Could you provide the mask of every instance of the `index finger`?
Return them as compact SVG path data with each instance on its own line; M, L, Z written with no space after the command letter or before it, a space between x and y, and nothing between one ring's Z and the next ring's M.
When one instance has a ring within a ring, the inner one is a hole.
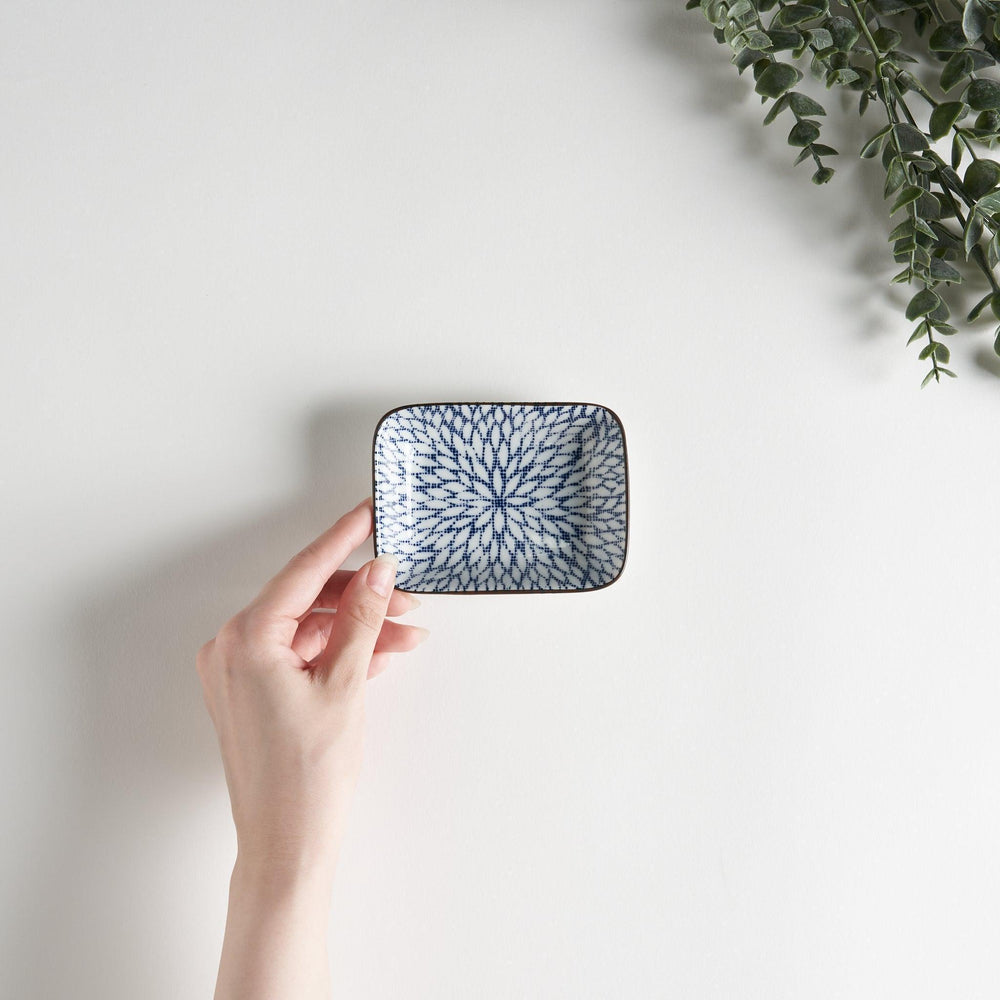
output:
M365 541L372 531L373 519L371 497L366 497L359 505L339 519L334 525L294 556L279 573L267 583L253 603L258 610L270 616L297 618L309 610L326 583L352 552Z

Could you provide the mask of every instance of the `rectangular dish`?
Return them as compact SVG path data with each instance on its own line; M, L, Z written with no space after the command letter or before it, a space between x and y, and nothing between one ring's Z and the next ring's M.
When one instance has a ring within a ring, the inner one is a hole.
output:
M414 593L530 593L584 591L606 587L618 579L625 565L628 530L628 477L624 429L616 414L601 405L573 403L424 403L398 407L381 417L373 438L374 541L376 553L394 553L399 559L396 587Z

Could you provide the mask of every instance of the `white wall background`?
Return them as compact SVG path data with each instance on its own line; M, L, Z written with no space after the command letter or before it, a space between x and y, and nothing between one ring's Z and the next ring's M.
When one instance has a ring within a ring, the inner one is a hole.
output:
M9 997L171 1000L211 995L234 845L222 772L193 666L194 650L293 553L368 491L370 435L380 414L399 403L439 399L588 399L614 407L629 433L633 517L629 564L619 584L596 595L428 599L413 619L433 629L429 643L371 688L368 757L336 889L330 948L339 998L995 998L1000 977L1000 765L996 660L1000 382L988 331L954 338L956 382L926 388L893 289L877 167L842 156L834 183L816 190L755 100L701 20L675 0L452 0L163 5L8 2L0 15L0 297L4 552L0 758L1 995ZM862 122L833 143L851 155L870 126Z

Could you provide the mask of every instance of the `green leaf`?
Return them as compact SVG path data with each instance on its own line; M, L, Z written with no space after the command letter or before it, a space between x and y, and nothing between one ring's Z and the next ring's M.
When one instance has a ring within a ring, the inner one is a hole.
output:
M979 198L976 203L976 209L988 216L1000 212L1000 192L991 192Z
M736 67L740 75L751 65L757 60L760 54L746 47L732 58L732 62Z
M816 171L812 176L812 182L818 185L826 184L833 176L835 172L834 168L823 166Z
M972 199L977 200L995 188L1000 182L1000 164L992 160L986 159L979 159L973 161L966 170L964 181L967 194Z
M829 146L819 143L813 143L813 151L817 156L824 157L839 155L837 150Z
M835 16L825 21L825 26L832 36L833 44L838 50L845 52L850 51L858 39L860 34L859 30L853 21L841 16Z
M973 247L977 245L982 236L983 230L983 224L981 216L976 211L972 211L969 215L964 232L964 249L967 260L972 252Z
M925 326L922 322L911 334L907 341L906 347L914 342L923 338L926 334Z
M953 54L949 59L941 75L940 84L943 91L948 92L973 71L973 61L968 52L960 51Z
M953 326L946 323L934 322L933 325L935 331L944 336L953 336L959 331Z
M888 168L884 193L884 197L887 198L901 187L906 179L906 174L902 162L899 158L895 158L890 161Z
M932 356L937 360L943 363L947 363L950 359L950 350L944 343L937 341L930 341L921 351L919 355L920 360L924 360Z
M859 154L860 158L873 158L878 155L881 150L883 141L892 128L891 124L886 126L870 138L862 148Z
M955 170L961 165L963 154L963 149L960 136L957 132L953 138L951 150L951 165Z
M977 132L996 133L1000 128L1000 110L992 109L980 113L975 120L974 127Z
M977 71L995 66L997 61L992 55L977 48L969 48L967 53L972 61L973 71Z
M978 0L966 0L966 4L962 22L962 26L965 36L970 43L974 43L984 34L987 23L987 18L983 8L979 5Z
M796 123L789 132L788 139L788 144L797 147L805 147L810 145L820 136L820 128L816 123L808 120L801 120Z
M948 102L940 104L931 113L929 125L929 134L933 140L938 140L946 136L955 123L961 119L967 112L966 104L960 102Z
M985 295L973 308L969 313L966 320L971 323L978 319L984 310L990 303L994 293L990 292Z
M920 232L930 237L936 241L937 239L937 234L924 219L918 217L913 220L915 230Z
M771 108L763 120L765 126L771 124L775 119L788 105L788 97L786 95L781 97L773 103Z
M961 237L950 232L946 227L936 220L931 220L930 225L934 232L939 247L943 247L956 252L963 250L963 241ZM945 255L947 259L951 259L951 255Z
M877 13L885 15L907 12L911 11L911 6L903 0L869 0L869 5L875 9Z
M928 148L929 143L924 133L914 126L907 123L900 123L893 126L896 139L900 149L905 152L916 152Z
M874 74L868 69L857 64L852 64L852 68L858 75L858 79L850 85L852 90L864 92L870 90L874 79Z
M952 52L962 50L967 45L961 22L957 20L952 20L941 25L929 36L928 45L930 50L940 52Z
M755 88L757 92L763 96L775 99L781 96L802 78L801 72L794 67L780 62L773 62L760 75Z
M921 388L925 387L931 379L937 377L935 368L931 368L927 373L921 383Z
M783 30L775 28L769 28L767 32L770 42L769 51L774 52L793 50L798 49L803 42L803 38L800 32L792 30Z
M804 94L797 92L791 92L786 95L789 104L794 113L803 116L825 116L826 112L822 105Z
M940 175L946 185L958 192L961 188L961 180L956 171L949 166L941 164L940 169Z
M939 281L958 283L962 281L961 273L950 264L942 259L937 257L932 257L930 265L930 273L932 278ZM947 319L947 311L943 314L934 318Z
M760 29L755 29L747 34L747 44L750 48L761 51L768 49L771 43L769 36Z
M826 80L826 86L830 88L835 85L845 86L849 86L856 81L860 80L860 74L851 68L836 70L828 74Z
M911 321L933 312L941 303L940 297L932 290L927 287L917 292L913 297L907 307L905 313L906 318Z
M957 378L957 375L949 369L939 366L937 370L940 373L947 375L952 378Z
M906 218L903 222L899 223L889 234L887 238L890 243L895 242L906 237L913 237L915 232L914 220L910 218Z
M941 206L938 197L927 192L923 192L918 201L917 210L916 214L922 218L931 220L939 218L941 214Z
M792 26L812 20L822 16L824 12L823 8L801 4L797 4L783 9L780 16L783 24L787 26Z
M891 284L904 283L909 283L913 277L911 271L908 267L893 276L890 282Z
M904 188L890 210L890 215L915 201L925 193L923 189L919 187L911 185Z
M1000 328L998 328L997 334L996 338L994 342L994 352L1000 357Z
M949 318L950 312L949 308L943 300L937 308L930 313L927 318L932 323L945 321Z
M971 82L965 93L964 99L974 111L986 111L1000 108L1000 83L993 80L977 79Z
M897 48L903 38L902 33L894 29L883 27L879 27L873 34L873 38L878 49L882 52L888 52Z
M804 32L808 37L809 43L817 49L822 50L822 49L833 45L833 41L831 33L825 28L812 28Z

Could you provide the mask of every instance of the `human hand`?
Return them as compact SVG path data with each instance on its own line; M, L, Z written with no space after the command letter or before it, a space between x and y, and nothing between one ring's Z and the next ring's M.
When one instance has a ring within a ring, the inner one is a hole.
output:
M317 922L324 928L329 889L350 802L361 765L366 678L384 670L392 654L410 650L426 638L427 630L386 620L418 605L416 599L394 590L395 558L381 557L352 572L338 568L372 531L372 505L368 498L297 555L262 590L250 605L223 625L217 636L200 649L196 658L206 703L218 735L237 834L238 847L217 997L269 995L326 995L300 980L305 967L324 977L316 961ZM276 936L272 923L284 906L285 918ZM292 929L297 920L309 926L298 936ZM314 613L315 608L336 608L336 615Z

